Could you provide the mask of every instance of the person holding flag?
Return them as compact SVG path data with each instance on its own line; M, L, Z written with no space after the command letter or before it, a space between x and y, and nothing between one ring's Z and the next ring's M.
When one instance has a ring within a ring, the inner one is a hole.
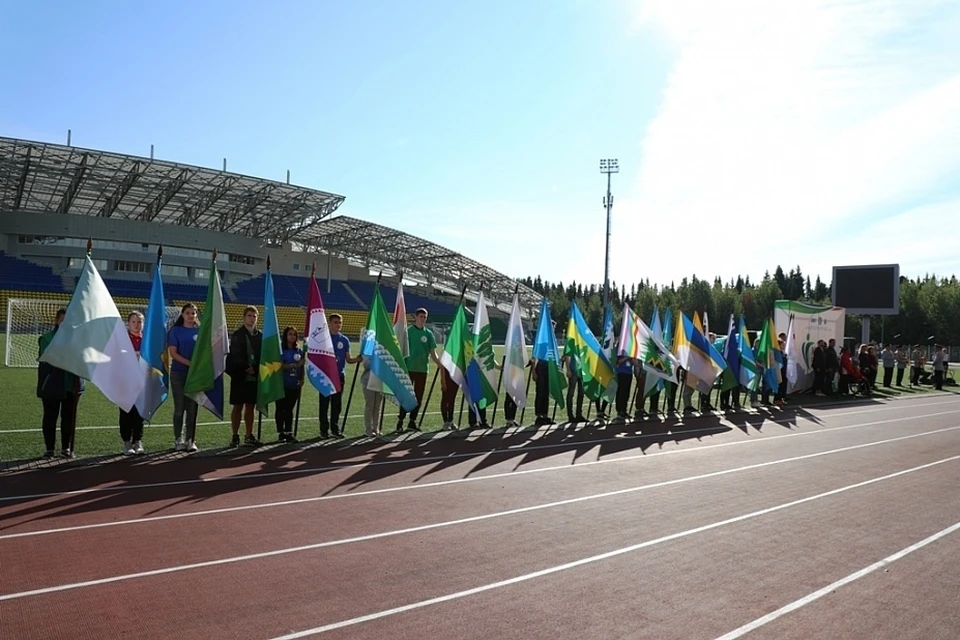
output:
M507 428L517 427L516 416L517 409L525 407L527 392L525 380L525 371L530 365L521 318L518 289L514 294L511 312L507 326L507 332L504 348L503 383L506 390L506 396L504 402L504 412Z
M350 355L350 341L341 331L343 318L340 314L335 313L330 315L328 327L330 339L335 356L339 382L339 390L327 396L320 392L319 407L320 432L321 438L327 438L330 434L335 438L343 438L343 428L339 424L346 371L346 365L361 362L362 358L358 356L354 357Z
M198 407L198 403L185 392L185 386L198 338L200 325L196 306L192 302L182 306L180 314L169 331L167 341L170 360L170 386L174 401L173 428L175 438L174 449L178 451L188 450L192 452L197 450L195 443Z
M549 304L545 298L541 301L540 317L533 352L533 378L536 384L535 409L536 415L535 426L541 426L553 424L553 420L549 413L549 401L551 397L560 408L564 408L564 394L565 382L559 368L558 351L555 332L556 322L550 318Z
M258 375L263 342L263 334L257 327L259 313L255 306L248 306L244 309L242 325L231 334L229 353L225 372L231 377L230 393L232 437L230 447L240 446L239 431L242 414L245 427L244 446L260 447L261 443L253 434L254 411L258 398Z
M414 317L414 325L408 328L408 342L409 354L405 358L407 372L414 388L417 405L409 413L409 422L406 428L410 431L420 431L417 421L417 417L420 410L426 383L430 360L438 367L442 366L436 352L436 343L432 330L425 326L429 314L425 308L417 308ZM395 432L398 434L404 432L403 423L408 413L402 406L398 414L397 423Z
M76 411L80 397L85 391L84 380L69 372L49 364L41 359L58 331L66 314L66 309L60 309L56 312L52 330L39 336L38 370L37 395L43 404L42 430L46 448L43 458L52 459L55 455L57 420L60 420L62 455L66 458L72 458L76 425Z
M359 362L361 358L350 359L349 354L350 344L348 339L340 334L342 318L339 314L331 314L330 323L336 323L337 340L335 344L332 326L328 322L316 277L315 264L312 268L307 298L306 326L305 330L306 374L312 385L320 394L320 436L325 439L328 435L331 422L328 416L328 407L332 418L334 437L342 437L343 430L339 425L340 408L345 379L346 362Z
M283 330L281 346L282 373L284 390L284 397L276 400L275 417L279 441L293 443L297 441L293 434L294 409L300 398L304 377L304 368L305 360L299 342L299 334L295 328L288 326Z
M138 410L137 406L133 406L129 411L119 410L119 424L120 434L124 444L123 455L129 455L143 454L142 440L144 427L144 420ZM127 318L127 331L133 347L138 358L141 358L141 348L143 336L144 315L138 311L132 311Z

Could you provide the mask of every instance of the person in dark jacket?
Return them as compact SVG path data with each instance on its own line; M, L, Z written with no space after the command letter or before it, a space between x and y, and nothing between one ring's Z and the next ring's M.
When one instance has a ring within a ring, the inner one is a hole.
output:
M38 362L38 378L36 394L42 401L43 406L42 429L46 450L43 458L51 458L55 456L57 421L60 419L62 456L66 458L74 458L74 441L76 425L76 411L80 396L85 391L85 384L82 378L44 362ZM38 358L44 353L51 343L65 316L65 309L59 309L56 313L52 330L40 336L38 340L39 349Z
M253 436L254 410L257 400L258 375L262 345L262 332L257 328L258 312L255 307L249 306L244 309L243 324L231 335L230 350L227 360L226 372L231 378L230 392L232 440L230 446L235 447L239 446L239 428L242 414L245 425L245 433L244 446L258 446L262 444Z
M813 353L812 364L814 372L814 382L813 389L816 395L820 396L824 394L824 390L826 371L826 346L823 340L819 340Z
M825 370L823 392L828 395L832 396L836 394L833 387L833 382L839 371L839 354L836 345L836 340L831 338L824 352L825 360Z

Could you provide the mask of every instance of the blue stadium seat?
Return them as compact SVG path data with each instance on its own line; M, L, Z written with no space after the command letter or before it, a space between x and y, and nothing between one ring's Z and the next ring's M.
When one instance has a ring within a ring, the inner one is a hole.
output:
M17 290L28 290L40 292L65 293L73 293L64 288L61 276L55 274L50 267L38 265L29 261L17 258L0 251L0 289Z

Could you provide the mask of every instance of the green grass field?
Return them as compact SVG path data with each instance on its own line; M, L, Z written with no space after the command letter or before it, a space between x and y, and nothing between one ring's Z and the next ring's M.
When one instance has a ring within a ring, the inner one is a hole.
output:
M36 368L7 368L0 365L0 385L6 399L0 413L0 460L25 460L39 457L44 449L41 431L41 402L36 397ZM117 453L121 447L118 424L118 409L107 401L95 386L88 384L79 406L75 446L78 457L106 455ZM145 429L144 446L148 452L156 452L172 448L172 399L168 399ZM222 448L228 444L231 432L228 422L217 421L215 416L201 408L198 419L197 444L202 449ZM319 395L308 384L302 396L298 437L302 440L319 437ZM345 429L347 438L363 436L362 418L363 404L362 390L358 388L354 392ZM430 398L423 424L424 431L437 431L442 425L439 410L440 390L438 382ZM880 398L927 392L930 388L905 389L879 390L876 395ZM387 403L384 419L384 433L391 433L395 424L397 408ZM815 405L836 399L804 396L790 399L789 404ZM275 426L272 418L263 418L263 442L275 441ZM525 422L533 421L533 388L531 384ZM496 427L504 424L502 406L498 405L496 418L487 415ZM355 365L348 368L347 387L349 391ZM5 343L0 333L0 363L4 355ZM465 407L459 424L467 425L467 411ZM434 374L432 369L427 384L428 391ZM558 420L564 419L565 412L561 410L557 415Z

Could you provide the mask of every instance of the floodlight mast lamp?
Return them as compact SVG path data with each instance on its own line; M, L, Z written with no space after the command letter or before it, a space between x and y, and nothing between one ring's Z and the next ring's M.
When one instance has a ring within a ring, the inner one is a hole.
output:
M611 193L611 174L619 172L618 163L618 159L600 159L600 172L607 175L607 192L603 203L606 210L606 240L603 303L603 308L606 309L609 299L609 276L610 254L611 222L611 212L613 204L613 197Z

